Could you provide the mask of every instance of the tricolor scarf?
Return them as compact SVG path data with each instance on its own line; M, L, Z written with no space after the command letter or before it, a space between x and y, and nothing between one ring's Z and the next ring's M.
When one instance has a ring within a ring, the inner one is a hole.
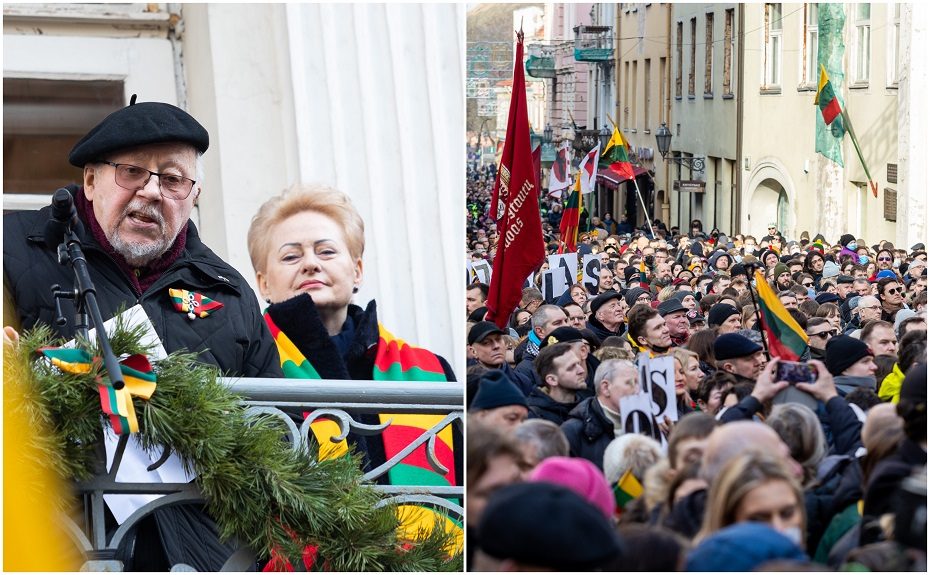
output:
M413 347L390 333L379 322L377 346L371 380L446 381L444 370L437 356L425 349ZM421 445L388 472L388 480L393 485L456 485L451 426L437 434L436 453L439 462L450 471L445 476L434 471L428 460L425 445ZM389 460L415 439L441 421L442 416L409 414L379 414L380 423L393 422L382 434L385 456ZM307 379L322 379L319 371L289 337L275 324L267 310L264 317L278 348L283 373L286 378ZM310 426L320 445L320 458L339 456L348 451L347 441L333 442L329 439L338 434L338 425L330 420L319 419Z

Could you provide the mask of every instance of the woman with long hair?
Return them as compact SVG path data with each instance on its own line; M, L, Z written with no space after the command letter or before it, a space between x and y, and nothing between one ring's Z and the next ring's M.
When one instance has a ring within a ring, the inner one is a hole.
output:
M751 521L769 524L773 528L804 548L806 521L803 494L799 484L788 467L773 455L751 451L730 461L713 480L709 490L703 524L695 539L699 541L726 527L740 522Z

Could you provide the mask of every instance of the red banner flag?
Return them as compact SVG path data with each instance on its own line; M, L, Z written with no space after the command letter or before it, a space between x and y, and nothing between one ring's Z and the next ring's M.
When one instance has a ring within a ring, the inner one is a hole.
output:
M523 31L518 33L513 78L513 87L505 143L495 186L492 193L490 215L497 224L499 239L498 250L494 262L488 298L486 303L488 310L486 319L503 328L520 300L524 280L543 263L545 252L538 199L538 194L530 144L525 82L523 68Z

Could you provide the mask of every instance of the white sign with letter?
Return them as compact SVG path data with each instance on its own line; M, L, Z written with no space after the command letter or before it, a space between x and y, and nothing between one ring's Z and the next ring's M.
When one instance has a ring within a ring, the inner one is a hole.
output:
M583 257L583 285L588 289L589 293L597 293L599 284L601 265L600 255L596 254L585 254Z

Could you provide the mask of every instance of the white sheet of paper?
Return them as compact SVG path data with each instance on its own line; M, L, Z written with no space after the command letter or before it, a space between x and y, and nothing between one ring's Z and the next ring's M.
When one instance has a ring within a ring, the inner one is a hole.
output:
M619 408L624 431L625 433L630 432L653 436L651 422L647 430L641 424L641 420L645 418L646 420L651 421L652 417L652 401L649 395L643 392L633 395L621 397L619 403Z
M184 470L180 459L172 453L165 463L155 470L150 472L146 469L161 457L161 450L151 454L142 449L135 437L130 437L123 455L116 477L116 482L167 483L187 483L193 480L197 475L188 475ZM140 342L153 346L149 357L153 360L164 359L167 354L151 322L141 305L137 305L120 314L129 328L141 325L146 328ZM137 510L144 505L163 496L159 495L140 495L108 494L103 498L120 525ZM108 471L112 466L119 438L110 428L106 428L104 434ZM107 333L112 333L118 318L112 318L104 323ZM90 330L89 336L93 341L96 337L96 330ZM76 343L72 340L64 347L73 347Z
M679 417L677 406L675 390L675 359L670 356L660 356L646 360L640 364L640 374L647 384L647 390L653 401L653 413L657 421L662 421L666 416L672 421L677 421Z

